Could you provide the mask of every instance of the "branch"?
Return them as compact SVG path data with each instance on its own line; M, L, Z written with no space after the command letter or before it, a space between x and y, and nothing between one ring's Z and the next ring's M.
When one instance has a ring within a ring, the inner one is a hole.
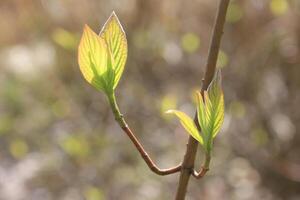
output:
M122 127L123 131L126 133L137 149L148 166L153 172L159 175L166 175L175 173L180 171L181 167L181 164L178 165L172 168L165 169L161 169L156 166L141 144L135 136L128 126L126 127Z
M204 163L201 167L200 171L198 172L195 170L192 171L192 175L197 179L199 179L203 177L204 175L205 177L206 172L209 171L209 166L211 158L211 157L207 152L205 155L205 159Z
M214 75L215 71L218 54L220 46L221 38L223 32L223 28L225 21L227 9L230 0L220 0L219 6L215 20L212 37L209 49L208 57L205 74L201 91L207 90L208 87ZM198 142L190 136L188 142L186 151L182 165L180 178L176 196L176 200L184 200L189 180L191 174L195 174L193 172L195 158L197 151ZM195 116L195 122L198 123L197 114ZM200 175L205 174L204 171Z
M165 169L161 169L153 162L151 158L136 137L129 127L125 120L123 116L120 112L115 98L115 96L112 92L108 97L112 110L116 120L122 129L127 135L135 146L146 163L150 169L150 170L159 175L167 175L175 173L180 171L181 169L181 163L178 165L174 167Z

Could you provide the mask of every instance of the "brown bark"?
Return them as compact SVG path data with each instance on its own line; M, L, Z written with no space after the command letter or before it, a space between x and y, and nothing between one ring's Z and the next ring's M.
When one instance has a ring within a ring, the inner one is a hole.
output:
M161 169L158 167L156 165L152 160L141 144L135 136L127 125L121 128L123 129L123 130L127 135L133 143L146 163L150 169L150 170L159 175L167 175L175 173L180 171L181 169L181 164L178 165L174 167L165 169Z

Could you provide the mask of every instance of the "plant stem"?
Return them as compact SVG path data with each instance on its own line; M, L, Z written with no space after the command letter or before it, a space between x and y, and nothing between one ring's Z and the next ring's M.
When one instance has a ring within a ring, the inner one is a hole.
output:
M207 88L212 80L215 73L216 64L221 41L221 37L223 33L223 29L225 21L227 9L228 8L229 0L220 0L220 1L214 25L212 37L210 44L207 62L206 66L206 70L202 86L201 91L207 90ZM186 195L187 188L189 180L191 174L195 174L193 169L194 167L195 155L196 157L198 143L195 139L190 136L188 140L186 152L184 158L182 165L180 177L176 195L176 200L184 200ZM198 123L197 114L195 116L195 122ZM210 161L210 156L209 159Z
M127 135L135 146L146 163L150 169L150 170L159 175L167 175L175 173L180 171L181 169L181 164L178 165L174 167L165 169L161 169L157 167L143 147L129 127L119 109L118 105L116 101L115 95L114 93L111 93L107 94L110 105L116 120L122 129Z
M116 100L114 92L110 93L107 93L108 101L109 99L110 106L114 115L115 119L121 128L123 129L123 127L127 127L128 126L122 114L121 113Z
M208 153L206 153L205 156L205 160L203 166L201 166L201 168L199 172L198 172L195 170L193 170L192 175L197 179L199 179L203 177L209 169L210 162L211 158L211 155Z

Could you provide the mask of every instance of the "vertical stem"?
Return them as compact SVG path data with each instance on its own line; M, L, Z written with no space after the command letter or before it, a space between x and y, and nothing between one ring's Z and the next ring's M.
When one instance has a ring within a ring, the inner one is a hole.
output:
M202 91L206 90L210 83L213 78L215 71L217 59L220 46L221 38L225 21L227 9L228 8L229 0L220 0L219 6L217 12L213 29L213 33L210 45L209 50L205 74L202 87ZM184 200L186 195L187 188L190 176L193 172L195 158L197 151L198 142L190 136L188 140L186 152L184 158L182 165L180 177L175 200ZM196 114L195 118L195 122L198 123L197 116Z
M185 198L187 188L191 173L193 171L196 153L197 153L198 141L193 138L194 137L189 136L186 152L184 156L184 160L183 161L180 175L179 184L177 189L176 198L174 199L179 200L184 200Z

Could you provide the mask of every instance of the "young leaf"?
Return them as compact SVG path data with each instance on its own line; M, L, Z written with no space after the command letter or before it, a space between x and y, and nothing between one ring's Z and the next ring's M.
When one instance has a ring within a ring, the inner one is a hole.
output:
M107 58L108 58L105 41L95 33L86 25L85 25L82 37L79 45L78 52L78 60L81 72L86 80L97 89L107 91L107 81L104 80L102 76L103 74L107 73L108 68L107 65Z
M212 132L212 136L215 137L221 128L222 125L224 120L224 97L223 92L221 86L221 72L222 71L218 70L213 80L208 88L208 97L210 101L210 104L208 104L212 113L211 120L213 123L212 128L213 126Z
M184 113L180 111L174 110L169 110L165 113L171 114L175 114L179 119L182 125L189 134L198 141L199 141L200 144L203 144L203 139L198 130L193 120L188 116Z
M196 93L197 105L197 114L198 122L201 128L204 139L206 142L207 132L208 132L207 130L206 123L207 125L206 110L203 99L200 92L198 92Z
M198 121L200 125L203 134L204 144L207 151L210 151L212 143L213 138L216 136L220 129L224 119L224 99L223 92L221 88L221 76L219 70L215 76L208 89L208 91L204 91L204 99L198 91L197 96L197 113Z
M109 18L102 29L100 33L100 37L104 39L106 42L110 56L111 62L111 66L114 72L113 89L115 89L120 79L124 69L127 57L127 42L125 33L118 19L118 18L114 12L113 11L111 15Z

